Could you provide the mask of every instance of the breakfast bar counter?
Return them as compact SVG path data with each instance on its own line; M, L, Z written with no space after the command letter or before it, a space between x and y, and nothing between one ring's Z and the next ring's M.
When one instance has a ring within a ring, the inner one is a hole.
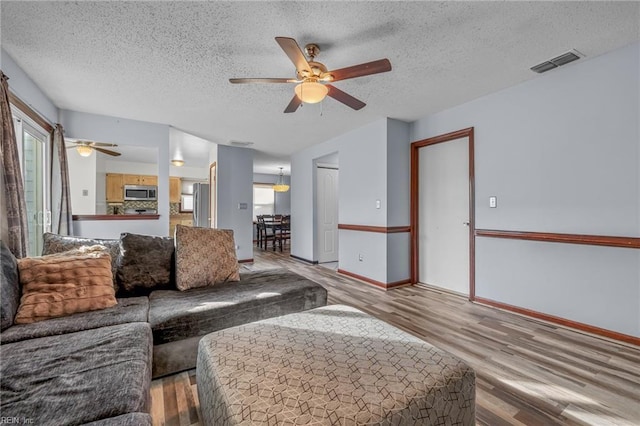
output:
M112 215L105 214L103 215L73 215L72 218L75 221L93 221L116 220L158 220L161 215L153 214L126 214L118 215L110 214Z

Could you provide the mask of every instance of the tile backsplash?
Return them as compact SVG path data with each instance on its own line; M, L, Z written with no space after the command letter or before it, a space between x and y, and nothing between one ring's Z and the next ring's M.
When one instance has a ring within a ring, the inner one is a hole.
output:
M125 209L157 209L157 201L123 201L122 205L116 206L111 205L107 205L107 214L116 214L116 210L120 214L124 214Z

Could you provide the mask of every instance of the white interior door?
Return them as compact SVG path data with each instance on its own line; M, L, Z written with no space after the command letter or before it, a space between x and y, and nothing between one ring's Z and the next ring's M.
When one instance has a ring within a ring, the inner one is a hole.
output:
M338 170L333 168L327 168L317 167L317 189L316 193L317 219L318 253L318 263L324 263L338 261Z
M419 151L419 281L469 296L470 279L469 266L469 163L468 137L462 138L423 147Z

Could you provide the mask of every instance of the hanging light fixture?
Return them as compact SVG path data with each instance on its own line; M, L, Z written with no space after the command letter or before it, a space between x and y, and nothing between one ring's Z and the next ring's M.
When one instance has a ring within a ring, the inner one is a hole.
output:
M84 145L77 145L76 148L77 151L80 156L85 157L89 157L91 154L93 150L90 146Z
M294 89L296 95L302 102L311 104L320 102L327 96L328 92L328 88L324 85L315 81L306 81L297 85Z
M283 167L279 167L280 171L278 179L276 183L275 185L274 183L273 190L276 192L287 192L290 188L291 187L284 182Z
M173 159L172 161L171 159L171 164L177 167L180 167L184 165L185 164L184 160L178 159Z

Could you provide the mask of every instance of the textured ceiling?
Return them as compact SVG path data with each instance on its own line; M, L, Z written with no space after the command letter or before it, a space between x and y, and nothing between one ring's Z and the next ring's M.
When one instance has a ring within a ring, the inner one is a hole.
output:
M589 58L639 40L640 2L177 2L1 2L1 37L2 47L60 108L167 124L213 142L250 141L257 152L256 171L274 171L292 153L383 117L410 121L536 77L529 67L574 48ZM322 50L317 60L334 69L387 57L392 62L392 72L334 83L339 88L367 103L367 107L357 112L329 98L318 105L306 105L293 114L282 114L293 94L293 84L231 85L227 79L235 77L294 77L294 67L274 40L275 36L294 37L301 46L314 41Z

